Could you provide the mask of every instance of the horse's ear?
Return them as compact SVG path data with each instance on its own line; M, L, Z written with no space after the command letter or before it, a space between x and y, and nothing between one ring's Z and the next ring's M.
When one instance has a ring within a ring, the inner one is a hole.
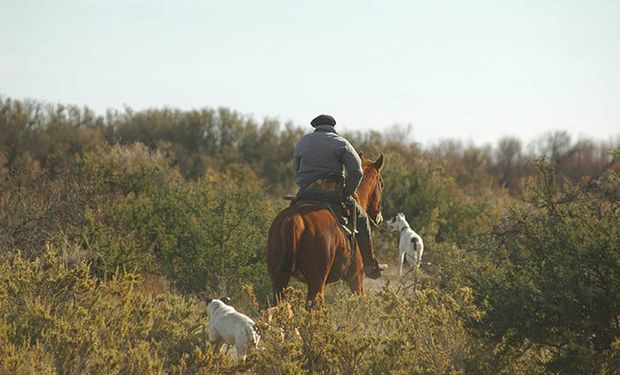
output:
M384 164L384 157L383 153L381 153L378 159L373 163L376 169L380 171L382 168Z

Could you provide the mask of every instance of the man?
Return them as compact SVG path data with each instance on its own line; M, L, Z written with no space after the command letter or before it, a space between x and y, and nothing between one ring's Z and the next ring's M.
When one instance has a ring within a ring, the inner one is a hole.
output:
M332 116L323 114L311 120L311 125L315 128L314 132L304 136L297 145L294 154L294 167L296 175L296 182L300 189L299 197L309 196L322 198L326 201L333 203L344 202L349 208L357 210L357 227L358 231L357 240L361 248L372 249L372 243L370 235L370 222L363 208L357 204L353 196L360 183L362 176L362 168L361 159L351 144L335 130L336 121ZM335 212L339 212L338 208Z

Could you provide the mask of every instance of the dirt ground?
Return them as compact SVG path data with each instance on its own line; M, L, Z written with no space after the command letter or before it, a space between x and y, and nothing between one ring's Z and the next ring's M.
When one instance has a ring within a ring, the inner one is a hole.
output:
M376 291L381 289L389 282L390 285L395 286L401 284L405 286L413 283L414 271L410 265L405 264L403 267L403 275L400 279L398 276L398 265L393 263L388 263L388 269L384 270L381 277L373 280L367 277L364 278L364 287L366 291Z

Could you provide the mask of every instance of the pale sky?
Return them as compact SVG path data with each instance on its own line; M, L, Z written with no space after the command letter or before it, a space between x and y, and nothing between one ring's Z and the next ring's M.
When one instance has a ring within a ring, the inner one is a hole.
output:
M539 0L395 1L334 0L330 1L247 1L223 0L167 1L145 0L0 0L0 95L17 99L29 98L56 103L86 105L102 114L107 108L122 109L124 105L137 109L168 106L183 109L225 106L260 120L267 116L309 127L309 120L321 113L333 114L342 130L384 129L396 123L413 125L412 139L427 144L446 137L479 144L495 141L503 135L516 136L526 141L552 130L567 130L575 138L586 136L604 141L620 135L620 1L576 0L552 1Z

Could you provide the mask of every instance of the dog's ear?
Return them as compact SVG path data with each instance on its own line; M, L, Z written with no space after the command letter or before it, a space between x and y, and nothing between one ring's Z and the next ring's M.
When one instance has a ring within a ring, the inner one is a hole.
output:
M231 299L228 297L221 297L220 300L225 304L229 306L232 306Z
M205 297L206 302L207 306L213 299L208 297Z

